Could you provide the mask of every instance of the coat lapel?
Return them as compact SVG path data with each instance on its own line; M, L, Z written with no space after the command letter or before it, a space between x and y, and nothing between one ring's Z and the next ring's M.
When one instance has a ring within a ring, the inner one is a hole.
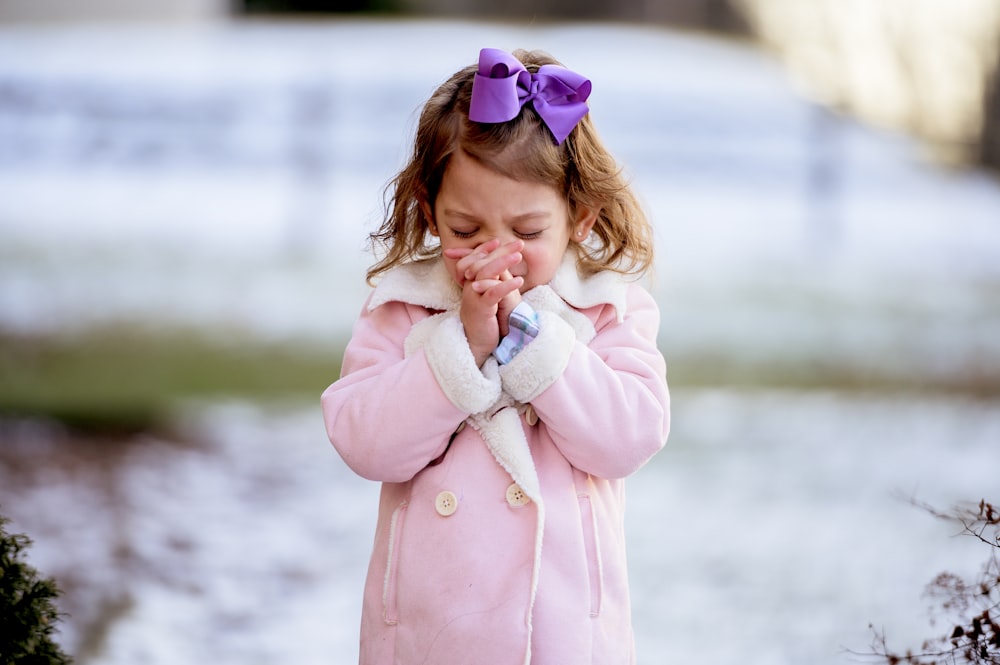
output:
M541 552L545 521L545 508L538 475L525 434L520 412L524 406L502 391L500 396L490 408L468 417L466 422L476 429L495 459L534 503L537 513L529 613L531 618L541 565ZM422 348L434 335L439 326L450 318L457 317L461 298L461 291L440 259L404 264L385 274L370 299L369 311L389 302L398 301L427 308L437 312L414 325L404 343L405 354L409 356ZM574 252L568 252L552 281L524 293L524 299L537 310L553 312L570 325L579 341L589 343L596 334L592 321L579 310L606 304L614 307L619 323L624 318L628 285L619 274L608 271L583 279L578 276ZM485 376L499 378L499 368L495 358L489 358L481 369ZM529 619L529 634L523 663L529 665L531 660L530 633L532 627Z
M462 293L440 258L439 258L404 264L386 273L377 286L368 305L369 311L394 300L440 312L415 324L404 343L407 357L422 348L446 318L457 317ZM613 306L619 321L624 317L628 285L618 273L606 271L587 278L578 277L575 253L568 251L550 284L538 286L524 294L524 299L537 310L554 312L572 326L578 340L588 344L596 334L591 320L579 310L605 304ZM503 392L497 401L487 410L469 417L466 421L477 430L496 460L529 497L541 506L540 485L519 413L523 406ZM497 375L496 359L490 358L481 370L489 376Z

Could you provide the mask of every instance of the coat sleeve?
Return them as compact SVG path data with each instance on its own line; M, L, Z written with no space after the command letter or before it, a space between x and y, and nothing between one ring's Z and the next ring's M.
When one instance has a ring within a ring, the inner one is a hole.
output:
M650 294L636 284L629 289L627 311L621 323L611 316L599 316L595 338L587 344L577 341L569 325L556 316L543 317L539 336L501 370L504 389L519 401L530 402L557 447L573 466L589 474L608 479L622 478L635 472L666 443L670 422L669 401L665 362L656 345L660 311Z
M331 442L349 467L363 477L384 482L403 482L409 480L445 450L451 434L469 414L484 409L495 401L500 392L500 376L486 377L477 367L461 327L444 315L426 342L409 354L404 353L406 339L415 324L429 323L427 309L390 301L369 312L367 302L354 328L351 339L345 351L340 378L323 392L321 403L325 426Z

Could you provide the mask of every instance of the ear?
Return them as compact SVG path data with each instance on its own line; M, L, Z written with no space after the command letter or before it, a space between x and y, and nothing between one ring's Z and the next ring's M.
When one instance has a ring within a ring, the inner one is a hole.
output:
M428 229L432 236L439 237L439 233L434 218L433 211L430 205L427 201L421 201L419 204L420 209L426 221Z
M572 239L577 242L582 242L586 240L598 218L600 209L583 206L578 206L572 228Z

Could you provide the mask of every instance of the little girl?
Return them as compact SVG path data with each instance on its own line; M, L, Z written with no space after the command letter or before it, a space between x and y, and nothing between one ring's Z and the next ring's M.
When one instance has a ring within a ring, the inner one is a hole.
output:
M368 271L369 283L375 283L344 354L342 377L324 392L321 405L330 441L356 474L383 483L374 546L364 593L359 661L364 665L539 665L626 664L634 662L623 524L624 481L664 445L670 421L664 361L655 344L660 315L652 297L635 281L652 263L651 229L614 161L598 138L587 111L591 82L542 53L483 49L477 65L460 70L435 91L422 110L411 160L393 180L386 219L372 239L384 247L384 257Z

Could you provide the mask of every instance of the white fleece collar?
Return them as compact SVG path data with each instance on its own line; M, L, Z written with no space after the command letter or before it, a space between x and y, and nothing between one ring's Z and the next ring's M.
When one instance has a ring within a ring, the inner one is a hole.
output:
M458 309L461 299L461 291L448 271L442 258L405 263L387 272L377 285L368 307L370 311L385 303L396 301L442 311ZM621 274L611 271L606 271L581 279L576 269L576 257L574 252L568 251L548 286L567 303L580 310L600 305L609 305L615 308L618 321L623 321L626 309L628 282Z
M441 257L433 259L405 263L385 273L377 285L368 306L369 312L388 302L400 302L421 306L429 309L444 311L457 309L461 301L461 291L448 271Z
M615 308L618 322L623 321L626 311L629 280L623 275L610 270L606 270L585 278L581 278L576 268L576 254L572 251L568 251L549 285L562 299L575 308L584 309L601 305L609 305Z

